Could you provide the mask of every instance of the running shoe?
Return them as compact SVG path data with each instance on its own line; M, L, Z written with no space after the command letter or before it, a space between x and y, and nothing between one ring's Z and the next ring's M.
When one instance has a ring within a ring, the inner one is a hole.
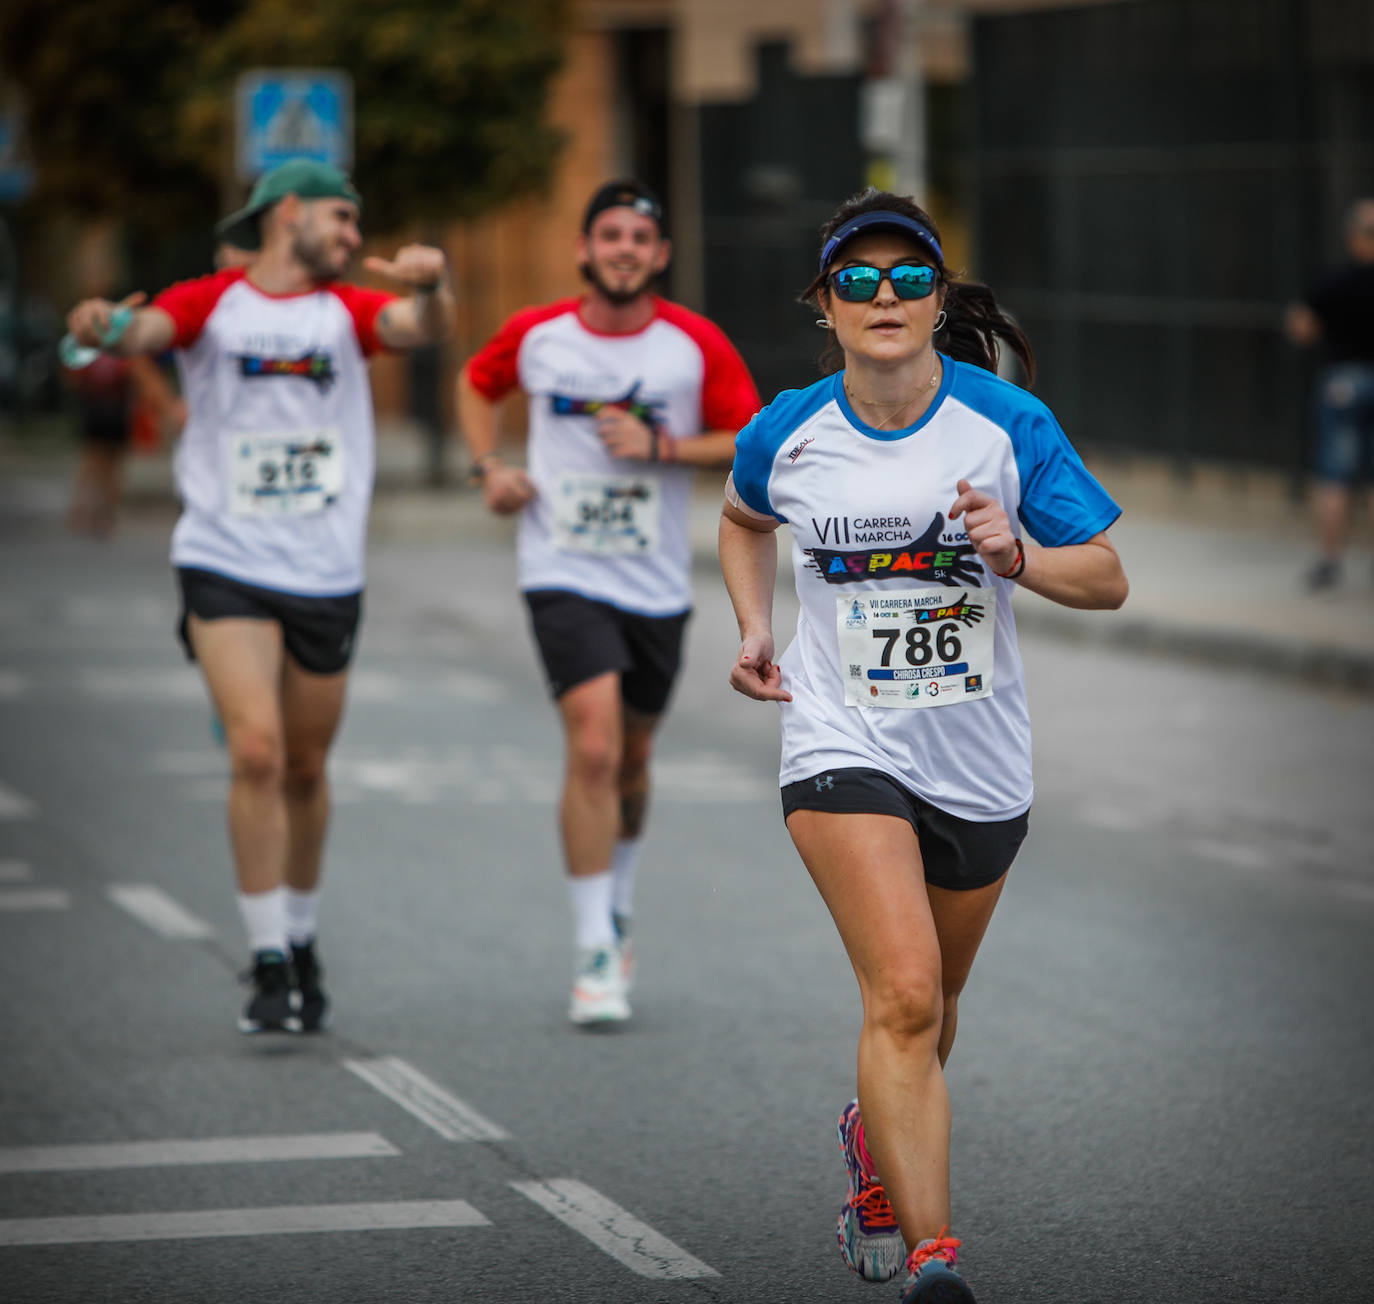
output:
M847 1104L839 1119L838 1135L849 1176L848 1196L839 1213L836 1232L842 1258L850 1270L869 1282L886 1282L897 1274L906 1259L906 1252L895 1213L878 1178L866 1147L858 1099Z
M1341 565L1339 561L1328 558L1322 558L1312 565L1305 577L1305 587L1310 592L1320 592L1334 588L1339 584L1341 577Z
M958 1239L946 1236L944 1228L938 1237L920 1242L907 1259L906 1266L910 1274L903 1289L901 1304L977 1304L974 1295L956 1271L957 1250L961 1243Z
M613 912L612 919L617 941L623 985L627 997L633 985L635 974L635 946L631 933L633 920L632 916Z
M321 984L324 972L316 957L313 940L302 945L292 944L292 967L296 982L296 991L299 998L299 1015L302 1032L322 1031L328 1024L328 999Z
M580 1025L624 1021L630 1017L618 948L613 943L604 946L581 949L578 954L569 1012L570 1021Z
M294 990L291 969L285 955L275 949L255 953L253 968L240 978L252 987L252 994L239 1021L239 1031L248 1034L270 1031L300 1032L302 1026L297 1013L298 996Z

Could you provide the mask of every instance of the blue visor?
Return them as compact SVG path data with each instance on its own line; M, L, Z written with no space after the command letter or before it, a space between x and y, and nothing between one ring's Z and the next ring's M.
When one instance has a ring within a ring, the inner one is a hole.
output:
M943 252L935 236L924 224L903 214L884 209L861 214L842 225L826 242L821 254L819 271L823 273L843 244L864 231L881 230L894 231L909 235L934 255L939 265L943 266Z

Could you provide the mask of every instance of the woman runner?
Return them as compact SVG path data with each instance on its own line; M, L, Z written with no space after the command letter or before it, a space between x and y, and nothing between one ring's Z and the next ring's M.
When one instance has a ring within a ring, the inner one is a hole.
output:
M821 311L843 367L805 390L783 392L739 434L720 527L720 559L743 640L729 682L747 697L780 703L782 804L789 833L836 923L860 986L864 1013L858 1052L858 1097L840 1114L839 1131L850 1183L836 1229L844 1262L868 1281L886 1281L906 1268L902 1304L970 1304L974 1297L954 1267L960 1241L949 1235L950 1108L943 1069L955 1036L958 999L1025 831L1032 794L1029 723L1010 599L1017 585L1068 607L1111 609L1123 604L1128 584L1106 530L1120 510L1087 471L1045 404L994 374L1001 342L1034 378L1029 342L985 287L950 275L934 222L910 199L870 190L844 203L823 228L819 273L803 297ZM790 523L799 614L796 638L778 663L771 624L777 525Z

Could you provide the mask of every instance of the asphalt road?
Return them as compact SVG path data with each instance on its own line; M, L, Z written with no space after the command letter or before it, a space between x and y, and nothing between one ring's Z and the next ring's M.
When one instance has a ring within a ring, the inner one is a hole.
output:
M641 972L632 1024L608 1035L575 1030L564 1019L571 955L553 820L561 747L516 600L505 528L431 539L397 529L373 543L367 621L333 773L336 797L321 940L336 1026L321 1038L244 1039L235 1030L244 955L223 831L224 756L212 740L202 689L175 645L165 520L152 514L105 545L66 539L45 516L7 521L0 535L0 1292L7 1304L58 1301L512 1301L714 1302L898 1298L850 1278L835 1252L832 1221L845 1187L833 1122L851 1093L859 1000L835 934L787 839L777 810L774 712L728 694L733 625L717 580L703 567L686 674L663 738L637 919ZM1374 703L1251 675L1026 638L1040 781L1031 832L972 976L953 1059L955 1228L979 1302L1374 1299L1374 860Z

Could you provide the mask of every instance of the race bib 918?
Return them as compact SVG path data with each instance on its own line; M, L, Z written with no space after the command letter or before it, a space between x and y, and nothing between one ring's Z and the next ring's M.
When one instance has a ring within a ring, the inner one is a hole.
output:
M333 428L273 435L232 435L228 442L230 511L237 516L297 516L318 513L335 502L344 488L344 467L339 432Z
M554 543L559 549L605 555L644 555L658 548L660 494L657 482L649 478L590 475L565 475L557 484L552 503Z
M920 708L957 704L992 695L997 593L992 589L949 586L900 592L880 591L837 597L837 626L846 705L851 707Z

